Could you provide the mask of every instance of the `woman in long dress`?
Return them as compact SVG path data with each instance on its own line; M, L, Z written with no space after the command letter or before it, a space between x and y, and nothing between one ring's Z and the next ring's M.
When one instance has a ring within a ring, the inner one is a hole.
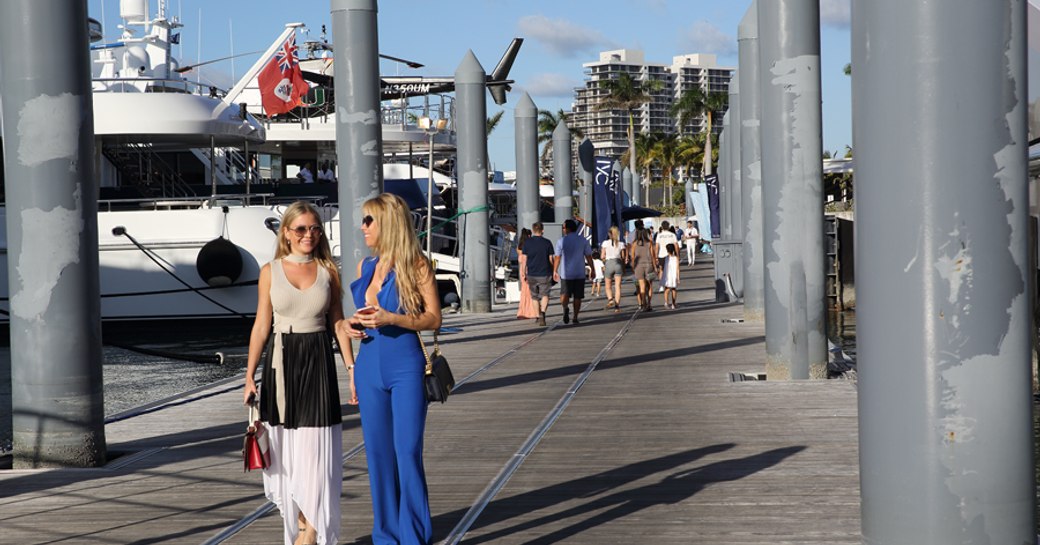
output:
M517 249L520 291L520 299L517 314L517 319L530 319L539 317L538 307L531 297L530 288L527 281L527 257L523 252L523 248L526 241L532 234L531 230L523 228L518 242Z
M283 520L283 536L285 545L336 544L340 528L340 497L342 489L342 420L337 378L330 333L325 323L334 325L344 321L340 298L340 280L317 210L306 202L296 202L287 208L283 216L274 260L261 269L256 317L250 338L244 396L247 404L258 394L254 376L266 344L260 396L260 414L270 440L271 465L263 471L265 494L280 510ZM357 403L352 378L353 358L349 336L337 333L341 353L351 379L351 404Z
M357 312L339 328L361 342L356 365L357 392L367 459L374 517L372 539L375 545L404 544L429 544L432 540L432 527L423 462L423 439L427 409L424 380L425 360L418 331L437 330L441 324L441 310L433 268L420 251L408 207L400 197L385 193L362 204L362 230L365 242L373 254L358 264L357 279L351 283L350 289Z

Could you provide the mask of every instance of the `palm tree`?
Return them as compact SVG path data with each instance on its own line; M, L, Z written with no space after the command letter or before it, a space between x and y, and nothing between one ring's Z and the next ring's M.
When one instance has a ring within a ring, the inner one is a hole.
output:
M491 133L496 129L500 122L504 114L504 109L494 114L487 118L486 125L486 135L490 138Z
M681 162L679 140L677 134L663 134L655 142L651 151L651 155L661 169L664 175L664 190L662 193L662 207L673 202L672 198L673 176L675 169L680 166Z
M645 192L646 196L641 202L647 204L649 200L649 186L651 169L654 162L651 152L656 142L660 137L660 133L640 133L635 136L635 147L636 165L638 170L632 171L633 175L637 172L641 173L645 186ZM621 156L620 161L623 164L627 163L631 164L632 153L630 148ZM640 188L636 187L632 189L637 192Z
M689 177L695 166L703 163L704 151L703 140L689 136L684 136L679 138L677 145L677 167L681 169L686 177Z
M684 129L687 124L697 116L704 115L706 121L704 133L711 135L713 114L726 108L728 103L728 97L725 93L717 92L706 92L699 88L695 88L683 93L679 100L672 106L671 113L679 118L680 132ZM712 164L714 156L712 152L712 138L705 138L704 166L702 170L702 176L709 176L712 172Z
M601 81L600 89L605 91L609 94L596 107L597 111L614 110L620 110L627 113L629 122L627 135L630 152L636 149L634 130L634 110L653 100L653 94L663 88L663 82L659 80L650 80L638 82L626 73L621 73L615 78ZM631 171L635 172L637 167L636 153L629 153L629 164Z
M573 115L567 113L563 109L559 109L555 114L548 110L540 110L538 114L537 128L538 134L537 142L545 144L542 152L540 156L540 162L544 164L548 162L553 147L552 136L560 122L565 122ZM579 128L568 125L569 130L572 138L579 139L584 137L583 131Z

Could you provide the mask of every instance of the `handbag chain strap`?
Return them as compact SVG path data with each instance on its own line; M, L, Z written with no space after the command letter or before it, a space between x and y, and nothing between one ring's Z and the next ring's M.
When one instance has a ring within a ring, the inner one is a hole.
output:
M432 366L432 360L419 331L415 331L426 361L425 374L428 375L433 375ZM434 357L440 354L438 335L438 331L434 329Z

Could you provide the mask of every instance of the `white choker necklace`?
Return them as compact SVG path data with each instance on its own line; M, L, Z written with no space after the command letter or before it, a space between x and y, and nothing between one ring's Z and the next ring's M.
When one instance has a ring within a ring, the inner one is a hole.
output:
M301 256L293 254L287 254L284 259L291 262L299 264L304 264L309 263L313 261L313 257L310 255Z

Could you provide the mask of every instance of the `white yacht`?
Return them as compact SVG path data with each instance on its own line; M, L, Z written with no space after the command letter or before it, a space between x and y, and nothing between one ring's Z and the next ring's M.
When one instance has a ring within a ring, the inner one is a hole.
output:
M149 0L121 0L122 33L120 40L104 44L100 24L90 21L95 144L100 190L98 222L101 307L103 321L127 321L242 317L255 314L258 267L273 256L275 234L266 225L276 225L279 214L276 206L247 206L249 199L240 197L210 198L210 191L200 194L192 186L208 187L248 176L240 150L263 143L266 130L254 116L221 98L219 90L199 86L178 73L179 64L170 53L181 22L168 16L165 1L159 1L154 17L149 12ZM0 234L0 321L8 320L7 244L5 231ZM0 207L0 227L7 209Z
M319 207L335 254L340 254L337 184L301 184L295 175L308 162L313 172L326 161L335 167L335 115L332 86L312 85L301 106L284 115L265 116L256 77L284 41L303 25L291 23L233 88L227 91L191 82L171 52L182 24L168 13L165 0L159 0L153 17L149 0L121 0L122 36L105 44L99 24L91 20L94 119L100 191L98 222L102 319L108 321L231 319L253 316L256 305L256 283L260 267L272 258L282 207L295 199L309 199ZM433 245L440 289L446 306L456 302L461 289L459 247L454 228L453 169L455 145L453 96L425 94L384 100L381 109L387 190L411 195L417 231L425 231L426 163L432 146L435 158L435 226ZM332 49L324 39L304 43L300 63L305 70L333 76ZM494 227L496 278L503 280L509 256L508 232ZM0 233L0 321L6 321L8 305L5 233ZM502 98L509 82L504 78L519 46L515 40L494 74ZM431 137L417 125L421 118L445 119L444 130ZM393 88L414 93L415 86L398 85Z
M458 300L460 289L460 250L454 221L458 216L454 171L456 144L454 116L453 76L385 76L381 77L382 102L380 110L384 164L385 191L399 193L413 204L413 213L417 232L425 232L427 191L434 190L432 246L441 295L446 306ZM336 201L336 184L296 184L295 175L305 165L336 164L336 116L334 87L335 67L333 52L323 26L318 39L309 39L298 45L299 63L305 79L312 84L301 105L288 113L265 116L258 77L272 55L303 28L302 23L290 23L271 43L270 47L229 91L226 100L242 105L252 114L263 119L267 141L255 147L265 179L278 183L278 193L323 196L330 204ZM500 284L505 278L511 253L511 233L493 221L491 231L492 260L496 279ZM507 47L500 62L487 78L494 100L503 102L510 82L506 77L523 40L514 39ZM513 205L492 208L513 218L503 224L515 224L515 199L513 195ZM334 214L327 226L329 232L339 232L338 215ZM432 127L441 119L440 131L425 130L421 125L429 119ZM431 159L433 164L432 188L429 182ZM418 64L392 57L385 57L403 63Z

